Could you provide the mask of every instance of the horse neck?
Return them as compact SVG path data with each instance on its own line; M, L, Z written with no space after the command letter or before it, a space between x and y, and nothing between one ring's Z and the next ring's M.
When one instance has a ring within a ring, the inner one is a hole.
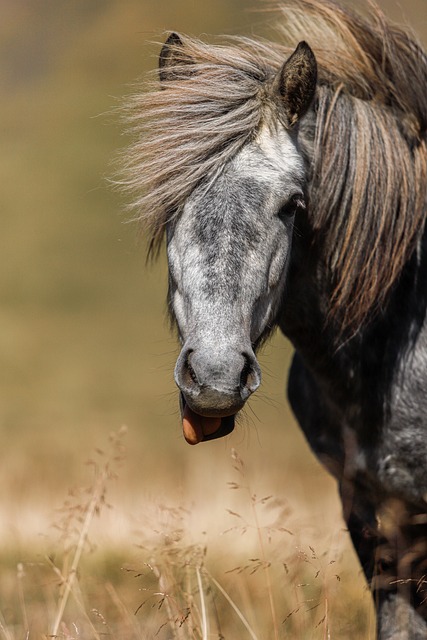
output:
M389 396L398 370L410 351L421 348L419 336L427 332L426 314L427 310L427 231L425 230L416 248L391 291L384 307L373 314L357 332L346 336L336 324L328 318L329 299L331 288L328 282L327 269L322 260L322 252L316 243L309 219L297 222L287 288L284 296L279 325L284 334L289 338L327 394L334 395L337 402L343 406L356 401L361 405L369 403L376 414L381 414Z

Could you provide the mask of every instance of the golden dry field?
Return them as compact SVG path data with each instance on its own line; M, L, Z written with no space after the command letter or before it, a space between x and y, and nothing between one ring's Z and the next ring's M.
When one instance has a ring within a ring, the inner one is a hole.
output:
M313 457L291 415L285 399L286 374L292 347L277 334L262 354L263 384L230 437L191 448L182 437L173 369L178 350L165 315L166 275L164 255L155 266L146 266L144 242L124 213L124 200L109 187L113 159L126 143L115 111L124 95L132 92L132 83L157 65L159 45L167 29L209 38L210 34L269 33L269 17L261 14L256 0L166 0L0 0L0 204L2 215L0 242L0 438L0 639L81 638L141 639L312 640L375 640L371 600L341 518L336 485ZM427 0L406 0L402 10L394 0L378 2L394 20L409 23L427 44Z

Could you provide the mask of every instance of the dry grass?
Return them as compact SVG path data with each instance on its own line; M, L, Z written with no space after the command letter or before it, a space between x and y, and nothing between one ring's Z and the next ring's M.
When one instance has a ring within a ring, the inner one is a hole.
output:
M22 638L113 638L123 640L158 638L176 640L238 638L253 640L350 638L364 640L374 637L369 594L352 561L345 557L347 539L342 529L332 536L319 530L315 536L304 528L301 517L290 501L281 499L270 493L258 493L250 470L236 451L232 449L227 483L219 491L224 504L213 507L216 528L206 518L202 504L162 504L157 500L144 504L143 517L135 519L125 532L132 545L124 544L111 530L105 535L120 511L120 505L111 507L106 500L107 489L113 493L118 470L124 473L124 429L110 438L108 451L97 450L88 463L92 478L87 486L70 491L61 508L55 511L53 528L45 526L42 540L32 547L9 550L7 568L0 579L0 638L11 640Z

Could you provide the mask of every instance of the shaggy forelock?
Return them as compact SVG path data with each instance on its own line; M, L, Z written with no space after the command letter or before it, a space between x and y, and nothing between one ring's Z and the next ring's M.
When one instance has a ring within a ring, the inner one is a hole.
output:
M121 185L136 197L132 204L138 218L148 229L154 240L160 240L167 220L176 214L189 195L200 182L213 177L257 132L266 114L268 101L264 86L273 69L262 57L263 46L255 47L255 42L242 38L235 38L226 46L208 46L197 40L183 39L185 54L194 62L185 65L185 78L178 78L183 73L180 67L176 68L176 78L159 85L159 81L149 83L142 92L132 96L126 107L126 119L135 140L123 157L125 178ZM176 47L176 57L183 53ZM174 76L174 68L169 71Z

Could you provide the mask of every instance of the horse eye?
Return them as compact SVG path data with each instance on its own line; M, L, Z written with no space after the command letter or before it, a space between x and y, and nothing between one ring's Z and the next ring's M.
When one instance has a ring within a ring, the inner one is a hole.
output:
M279 209L278 216L281 220L285 220L296 215L297 212L306 208L305 202L302 195L298 194L298 195L293 196Z

